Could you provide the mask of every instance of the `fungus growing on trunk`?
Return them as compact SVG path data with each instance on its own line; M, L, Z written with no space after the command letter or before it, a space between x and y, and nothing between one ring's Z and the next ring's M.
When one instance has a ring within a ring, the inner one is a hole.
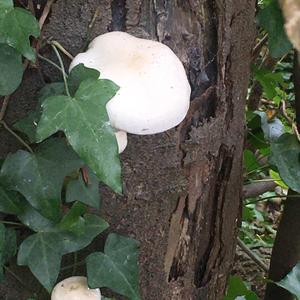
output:
M101 74L101 78L105 79L109 79L116 83L120 88L116 95L108 102L106 106L111 125L116 129L129 133L143 135L159 133L163 132L178 125L184 118L189 108L191 89L183 66L180 60L169 47L156 41L149 40L138 38L124 32L117 31L104 34L97 37L91 42L87 51L77 55L71 64L70 69L81 63L87 67L97 69Z
M99 289L90 289L87 284L87 278L82 276L74 276L63 280L56 285L53 290L51 296L51 300L101 300L101 294Z

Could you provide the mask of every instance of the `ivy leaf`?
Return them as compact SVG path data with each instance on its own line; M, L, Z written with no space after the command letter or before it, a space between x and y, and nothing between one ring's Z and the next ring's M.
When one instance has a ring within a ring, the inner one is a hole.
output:
M268 32L269 38L269 46L270 52L273 57L278 58L282 56L292 49L292 45L287 36L284 29L284 21L280 7L277 0L272 0L269 5L267 5L264 9L260 10L257 16L258 23L262 27Z
M10 258L14 257L17 251L17 242L16 231L11 228L6 228L5 233L5 244L4 248L2 252L2 263L4 264L8 262Z
M32 143L36 142L36 128L40 117L40 113L33 111L35 112L30 112L26 117L20 120L13 125L14 129L18 130L20 132L24 133L27 137L30 143Z
M95 215L91 214L86 214L83 216L84 220L84 227L82 233L79 235L70 234L66 232L61 235L63 239L62 247L63 249L63 254L65 254L77 251L87 246L91 243L93 239L109 227L108 223L101 218Z
M26 135L30 142L30 143L34 143L37 141L36 134L37 125L40 119L42 111L41 106L42 101L51 96L63 94L65 90L64 85L64 83L59 82L55 82L53 83L47 84L39 91L38 96L38 106L36 111L31 112L24 118L20 120L13 125L14 129L19 130L17 131L21 132Z
M86 211L86 207L82 204L79 202L77 202L73 204L73 205L66 215L65 215L61 221L58 226L60 230L64 230L69 231L75 234L79 235L83 233L85 224L85 220L81 217Z
M40 31L38 22L32 14L26 10L21 8L14 8L12 0L5 0L0 7L0 43L5 43L14 48L28 59L31 60L35 60L35 54L34 50L30 46L29 36L39 37Z
M17 244L16 243L16 234L14 230L9 228L5 228L5 227L1 222L0 225L0 281L3 280L4 276L3 266L7 263L10 258L15 255L16 251Z
M68 185L66 191L66 201L68 202L72 202L76 200L86 204L92 207L99 208L100 204L99 203L99 192L98 188L99 182L97 178L91 170L89 168L88 173L88 183L85 183L82 177L82 175L76 180L72 180Z
M22 80L23 72L23 68L21 56L15 49L5 44L0 44L0 71L1 69L0 76L0 96L8 95L14 92L20 84Z
M61 190L65 176L82 166L82 162L69 146L68 147L62 139L51 139L39 146L36 153L31 153L21 150L14 154L8 155L2 167L0 174L0 178L9 189L17 191L24 195L27 201L43 215L51 220L56 221L60 220L60 212Z
M296 296L298 300L300 299L300 262L298 262L293 268L283 279L278 282L273 282L277 285L285 289L291 293L292 294Z
M74 97L64 96L56 96L47 98L42 105L43 109L43 113L37 129L38 140L40 141L55 133L60 130L64 131L70 144L77 153L96 174L98 178L117 192L121 193L122 189L121 184L121 169L119 160L117 143L113 129L110 125L105 106L108 101L114 96L118 88L114 83L108 80L97 80L89 79L82 82Z
M21 214L18 214L18 219L25 225L31 229L36 232L49 230L54 227L55 223L41 215L37 210L32 207L29 203L25 202L23 206L23 210Z
M139 294L138 281L138 267L137 263L138 249L138 244L135 240L117 235L118 234L110 234L107 239L105 246L104 253L96 252L89 255L86 260L87 264L87 271L88 283L91 288L96 288L107 287L118 293L127 297L133 300L140 300L141 298Z
M294 135L288 134L284 134L275 142L271 143L271 150L270 163L275 166L276 166L283 181L292 189L297 192L300 192L300 181L299 183L300 167L299 157L300 151L300 145L297 139Z
M222 299L225 300L258 300L258 298L256 294L248 289L242 279L237 276L232 276L230 277L226 296Z
M104 220L97 216L87 214L83 216L83 230L75 234L71 232L74 228L74 223L76 223L76 216L74 219L74 211L68 216L69 220L72 219L72 222L67 222L63 219L64 229L61 225L46 229L30 236L24 240L20 246L18 254L18 265L27 265L35 276L46 289L50 291L55 283L59 274L61 259L63 255L72 252L77 251L85 247L99 234L109 226ZM77 221L82 219L79 213ZM75 210L78 212L78 206ZM66 226L68 223L70 227Z
M18 254L18 265L27 265L35 276L48 291L50 292L57 279L59 273L61 260L62 255L60 246L57 242L57 234L50 232L41 232L30 236L24 240L20 246Z
M3 213L10 214L14 214L16 215L22 213L22 200L20 194L14 191L8 191L3 187L0 184L0 211Z
M69 90L72 96L74 96L76 92L79 87L81 82L87 79L93 79L97 80L100 76L100 72L97 70L85 67L84 64L80 64L78 65L77 65L72 69L68 78L68 84Z

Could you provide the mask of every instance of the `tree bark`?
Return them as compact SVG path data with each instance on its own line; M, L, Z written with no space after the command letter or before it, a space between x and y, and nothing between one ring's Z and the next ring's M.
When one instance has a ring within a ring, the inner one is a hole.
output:
M164 133L151 136L129 136L129 145L122 155L124 191L124 197L120 197L101 187L103 211L113 230L133 237L140 241L140 282L142 298L146 300L187 300L192 299L215 300L222 299L235 252L237 230L241 213L242 197L242 158L244 138L244 112L249 73L249 67L255 32L254 18L255 0L76 0L57 0L53 7L52 14L44 34L57 40L74 55L83 50L88 36L92 38L107 31L118 30L126 31L136 36L160 41L171 47L184 64L192 87L191 107L185 120L176 128ZM42 71L46 78L55 78L54 71L51 67L43 66ZM95 12L99 11L92 28L88 29Z

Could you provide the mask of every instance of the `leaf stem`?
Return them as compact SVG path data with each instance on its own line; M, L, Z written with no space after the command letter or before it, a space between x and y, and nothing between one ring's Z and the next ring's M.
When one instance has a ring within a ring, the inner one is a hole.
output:
M67 82L67 77L64 67L62 59L59 53L55 44L53 43L51 43L51 45L56 54L57 57L61 66L63 78L65 86L66 94L70 97L71 97L70 94Z
M38 53L38 58L47 62L56 68L61 72L63 73L63 72L62 68L55 63L51 60L39 54Z
M0 113L0 121L2 121L5 115L8 105L9 99L10 101L10 95L7 95L6 97L5 95L2 106Z
M81 260L83 261L80 261L75 264L69 265L62 268L61 267L61 271L64 271L69 269L73 269L74 267L74 265L79 266L81 266L85 264L85 260Z
M270 196L258 199L245 203L245 205L255 204L255 203L266 200L276 198L288 198L286 197L293 198L299 198L299 195L288 195L290 196L284 195L277 195L275 196Z
M74 262L73 266L72 275L74 276L76 272L76 269L78 261L78 253L76 252L74 252L73 256L74 254Z
M8 126L4 120L1 120L0 123L7 131L11 134L25 147L26 147L29 152L33 153L33 151L31 147L18 135Z
M27 227L21 223L9 221L0 220L0 223L10 225L20 226L25 227Z
M69 58L72 60L75 58L60 44L60 43L56 41L51 41L50 43L57 48L62 52Z

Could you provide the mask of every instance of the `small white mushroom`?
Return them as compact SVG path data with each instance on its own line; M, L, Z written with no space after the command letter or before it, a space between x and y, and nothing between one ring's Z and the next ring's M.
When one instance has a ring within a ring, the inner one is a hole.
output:
M107 110L111 124L115 128L129 133L142 135L159 133L167 130L177 125L184 119L189 107L191 89L182 63L169 47L156 41L149 40L138 38L123 32L116 31L101 35L94 39L90 44L87 52L78 54L72 62L70 68L82 63L87 67L97 69L101 74L101 78L109 79L115 82L120 88L116 95L107 103Z
M118 145L119 153L122 153L125 149L127 145L127 133L124 131L117 131L115 134L117 141Z
M101 300L101 294L99 289L90 289L87 284L87 278L82 276L74 276L66 279L58 283L54 288L51 295L51 300Z

